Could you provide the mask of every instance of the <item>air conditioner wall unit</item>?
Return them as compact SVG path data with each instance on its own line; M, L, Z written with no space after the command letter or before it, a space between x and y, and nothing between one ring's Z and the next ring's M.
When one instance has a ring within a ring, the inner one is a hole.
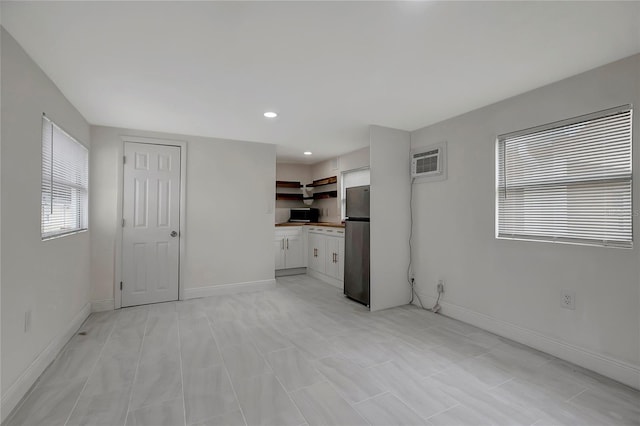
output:
M446 177L446 142L435 145L414 149L411 154L411 174L412 178L437 178L438 181Z

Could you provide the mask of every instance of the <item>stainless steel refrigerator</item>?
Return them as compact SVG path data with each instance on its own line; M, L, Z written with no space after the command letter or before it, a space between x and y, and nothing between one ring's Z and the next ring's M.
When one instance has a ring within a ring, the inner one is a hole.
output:
M365 305L370 306L370 190L370 186L351 187L346 189L345 256L344 269L344 294L348 297Z

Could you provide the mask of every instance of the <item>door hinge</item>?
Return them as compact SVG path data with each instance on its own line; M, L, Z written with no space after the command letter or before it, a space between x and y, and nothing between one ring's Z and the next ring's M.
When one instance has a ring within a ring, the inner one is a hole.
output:
M125 220L123 217L121 224L122 227L126 226L125 225Z
M126 156L123 156L123 164L126 164Z
M120 291L124 290L123 289L123 283L121 280L120 285Z

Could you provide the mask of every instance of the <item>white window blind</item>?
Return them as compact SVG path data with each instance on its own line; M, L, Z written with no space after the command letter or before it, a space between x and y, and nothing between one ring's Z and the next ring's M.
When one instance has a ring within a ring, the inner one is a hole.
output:
M346 188L365 185L370 185L370 168L364 168L362 169L357 169L343 172L341 176L341 216L343 220L345 219L346 209Z
M497 146L497 237L610 246L632 248L632 108L628 105L498 137Z
M42 239L54 237L87 229L88 203L88 150L46 117L42 118L42 174L41 233Z

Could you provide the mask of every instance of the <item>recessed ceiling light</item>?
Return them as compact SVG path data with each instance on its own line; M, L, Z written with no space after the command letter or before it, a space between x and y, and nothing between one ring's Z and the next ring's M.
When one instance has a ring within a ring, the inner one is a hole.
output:
M313 152L308 151L305 151L303 154L308 156L313 154L311 153Z
M264 113L264 117L269 118L275 118L279 115L275 112L269 111Z

